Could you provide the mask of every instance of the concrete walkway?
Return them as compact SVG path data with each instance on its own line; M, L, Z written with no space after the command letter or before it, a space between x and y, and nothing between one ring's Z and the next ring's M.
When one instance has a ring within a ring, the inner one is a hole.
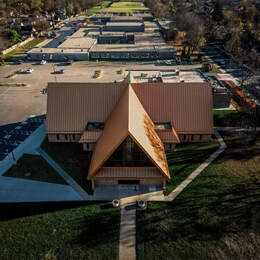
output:
M164 201L165 199L165 197L162 190L159 191L151 192L147 193L139 194L132 196L124 197L120 198L120 207L123 208L128 205L136 203L136 201L142 200L145 201Z
M39 148L36 149L39 153L54 170L70 185L80 196L82 199L87 200L90 198L90 197L78 183L67 173L51 158L48 154L39 147Z
M215 131L215 135L220 145L220 146L217 151L210 155L211 156L207 159L186 178L183 182L179 185L167 196L165 196L164 200L167 201L172 201L189 185L195 178L219 156L226 148L227 147L223 139L217 131Z
M248 128L234 127L217 127L215 128L219 131L230 132L249 132L260 131L260 127L253 128L253 127Z
M27 180L19 178L0 176L0 203L27 202L33 202L56 201L74 201L83 200L80 196L73 188L68 185L57 184L39 181Z
M135 204L131 204L121 209L121 215L120 230L119 251L119 260L135 260L136 258L136 208Z

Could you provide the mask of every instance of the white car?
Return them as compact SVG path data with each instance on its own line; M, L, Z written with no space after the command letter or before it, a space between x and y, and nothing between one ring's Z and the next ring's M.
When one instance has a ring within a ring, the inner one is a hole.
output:
M34 70L31 68L29 68L24 70L23 69L22 73L29 74L31 74Z
M40 64L43 65L47 63L46 60L41 60Z
M168 60L166 60L165 63L167 65L172 65L172 62Z

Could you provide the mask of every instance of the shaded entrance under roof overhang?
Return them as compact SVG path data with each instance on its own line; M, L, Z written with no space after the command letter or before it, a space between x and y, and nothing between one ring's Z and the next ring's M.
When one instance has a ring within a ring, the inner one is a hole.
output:
M131 138L132 137L127 137L122 143L113 153L109 158L104 164L103 167L150 167L154 166L155 167L154 165L149 158L143 151Z

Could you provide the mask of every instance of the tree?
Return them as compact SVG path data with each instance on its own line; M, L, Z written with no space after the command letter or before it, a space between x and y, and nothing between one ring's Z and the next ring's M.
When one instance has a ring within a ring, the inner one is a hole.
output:
M198 50L202 48L205 42L205 28L203 20L197 15L194 13L190 12L185 9L179 9L178 13L176 15L176 25L179 30L185 32L185 37L184 41L187 47L189 47L188 53L192 54L194 50Z
M66 10L68 15L73 15L74 11L74 7L72 3L71 2L67 4L67 6Z
M11 42L14 44L15 44L21 41L21 37L17 30L13 29L11 29L9 30Z
M0 0L0 17L3 17L5 13L6 4L5 3L3 0Z
M240 35L239 31L234 31L231 35L229 40L226 42L225 46L227 51L231 53L238 53L241 48L241 42Z
M54 10L54 5L55 7L54 2L53 0L45 0L43 4L43 7L44 11L50 12Z
M214 7L213 8L214 10L212 16L215 21L221 21L223 18L223 6L220 0L216 0L214 3Z
M246 89L246 85L249 80L253 78L254 74L244 65L242 65L241 68L240 83L239 87L242 89Z
M48 30L50 26L50 23L48 21L44 20L38 20L36 21L34 26L37 32L40 32Z
M31 0L31 10L34 14L37 13L41 12L42 8L42 4L41 0Z

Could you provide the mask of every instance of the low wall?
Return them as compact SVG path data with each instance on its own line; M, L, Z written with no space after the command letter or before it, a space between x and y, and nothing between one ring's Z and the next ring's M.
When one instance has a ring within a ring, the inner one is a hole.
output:
M29 42L34 39L34 37L30 37L25 40L17 44L16 44L5 50L2 50L1 53L2 54L4 55L7 54L13 50L28 43Z
M10 153L5 157L5 159L0 162L0 175L3 175L8 169L12 167L12 165L16 164L16 161L20 159L23 155L23 154L32 152L35 149L40 146L43 141L45 137L45 125L43 124L39 127L26 139L16 148Z

